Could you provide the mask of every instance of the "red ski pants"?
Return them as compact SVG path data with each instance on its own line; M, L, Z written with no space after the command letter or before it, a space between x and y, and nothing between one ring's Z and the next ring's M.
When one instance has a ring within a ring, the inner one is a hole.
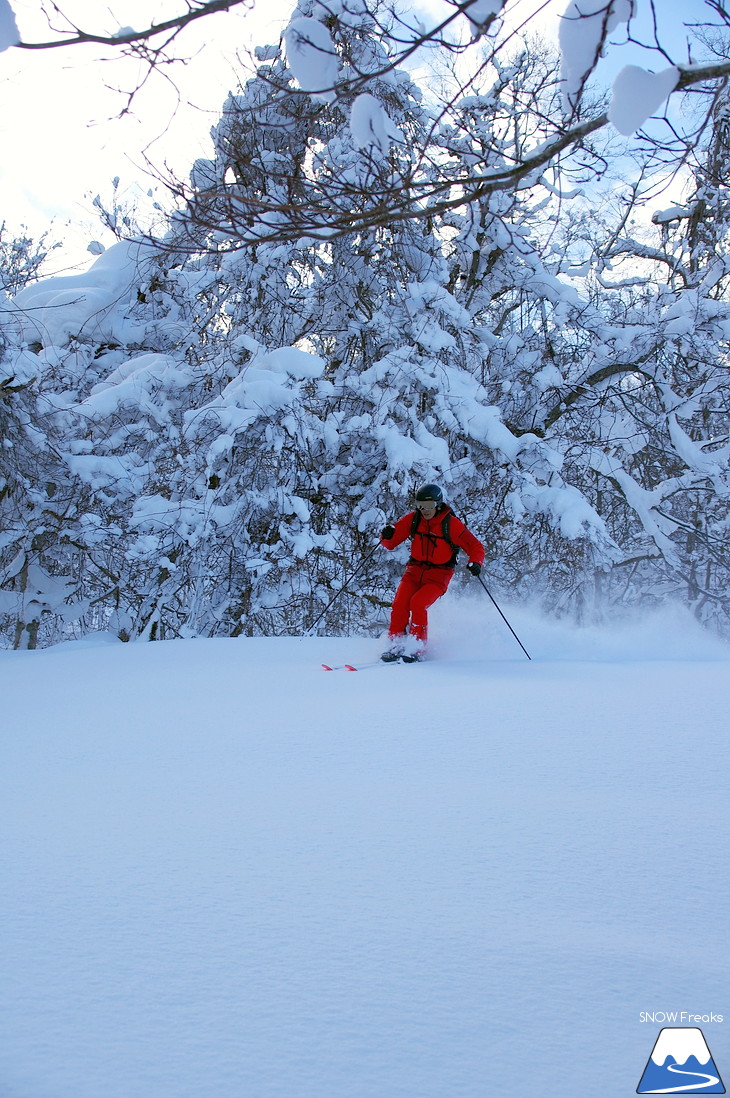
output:
M409 563L397 589L392 606L389 633L391 637L401 635L407 631L425 644L427 638L428 618L427 609L445 593L453 575L453 570L448 568L436 568Z

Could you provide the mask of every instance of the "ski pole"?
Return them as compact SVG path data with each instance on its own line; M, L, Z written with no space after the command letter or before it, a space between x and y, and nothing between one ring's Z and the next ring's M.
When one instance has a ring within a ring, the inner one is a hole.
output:
M531 657L517 635L502 611L493 597L486 584L480 575L477 577L490 599L522 650L530 661Z
M355 577L365 566L373 556L380 545L379 541L373 547L360 564L346 580L342 586L336 593L324 609L310 626L305 635L311 634L312 632L329 610L334 603L347 588Z

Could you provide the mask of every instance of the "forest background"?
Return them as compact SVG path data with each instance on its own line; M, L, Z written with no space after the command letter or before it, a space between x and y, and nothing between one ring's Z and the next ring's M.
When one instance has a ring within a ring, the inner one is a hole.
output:
M277 42L256 46L212 129L211 154L195 159L188 176L153 164L156 223L125 203L115 182L110 199L94 203L113 245L91 244L96 261L80 274L47 276L50 240L4 229L0 243L0 631L9 647L37 647L96 630L111 630L123 639L262 634L380 632L400 562L374 552L380 525L408 508L416 484L435 479L486 546L494 589L583 621L674 598L719 632L728 633L729 370L728 231L730 15L720 0L659 12L651 0L564 0L557 47L536 34L540 17L498 0L434 4L430 11L369 0L299 0ZM0 0L0 50L82 50L91 42L136 60L139 74L120 110L131 111L147 80L173 78L172 58L188 28L239 3L191 3L168 20L103 32L68 21L54 4L49 39L30 42L8 0ZM615 57L612 90L591 77Z

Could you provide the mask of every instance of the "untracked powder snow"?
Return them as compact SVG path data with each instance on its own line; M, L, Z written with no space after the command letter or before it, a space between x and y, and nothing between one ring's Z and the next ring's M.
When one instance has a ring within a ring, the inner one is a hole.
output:
M724 912L727 905L728 648L672 608L629 625L576 630L507 605L507 616L533 658L528 661L486 599L472 595L447 598L433 609L430 660L414 666L378 664L379 641L372 638L251 638L123 644L104 634L40 652L0 652L3 707L2 760L0 1095L4 1098L544 1098L618 1098L635 1092L659 1028L640 1022L641 1011L727 1011L728 966ZM703 1027L719 1070L730 1071L726 1025ZM321 670L321 663L363 665L358 672Z

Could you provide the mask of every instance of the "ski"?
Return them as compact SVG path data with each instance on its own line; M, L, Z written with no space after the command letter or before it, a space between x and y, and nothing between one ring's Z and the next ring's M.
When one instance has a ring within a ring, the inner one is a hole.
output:
M350 664L333 665L321 664L321 668L326 671L341 671L354 672L391 665L408 664L423 662L423 659L416 659L405 657L399 657L398 659L386 661L379 660L361 664L357 666Z
M361 664L357 666L350 664L333 665L321 664L321 668L326 671L342 671L355 672L382 666L388 666L380 660ZM400 660L392 662L402 662Z

